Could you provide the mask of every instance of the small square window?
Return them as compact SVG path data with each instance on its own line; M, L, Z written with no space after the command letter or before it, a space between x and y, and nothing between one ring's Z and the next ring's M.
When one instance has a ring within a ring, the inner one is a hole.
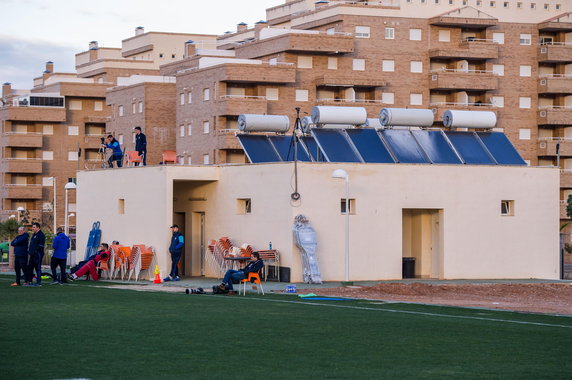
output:
M192 135L192 124L188 124L187 129L187 135L190 136Z
M308 101L309 96L308 91L309 90L302 90L298 89L296 90L295 91L295 97L296 101Z
M240 198L238 199L237 200L237 214L250 214L252 209L252 203L251 198Z
M204 121L203 124L203 132L204 134L208 134L210 131L210 125L209 121Z
M203 164L205 165L209 165L210 163L210 158L209 154L204 154L203 157Z
M536 9L536 3L531 3L530 6L531 9Z
M370 38L370 27L368 26L356 26L355 29L355 37L358 38Z
M78 152L76 151L71 151L69 152L68 153L68 160L71 161L78 161Z
M352 68L354 71L364 71L365 69L365 60L363 59L353 59L353 63Z
M118 214L125 214L125 199L118 199Z
M561 4L556 4L555 7L556 10L561 10Z
M188 94L187 99L188 97L187 103L190 104L192 103L192 92L188 92Z
M504 9L505 8L509 8L509 2L505 1L503 4Z
M137 107L136 103L132 103L132 113L134 114L136 113Z
M351 199L350 197L349 202L349 214L351 215L355 215L355 209L356 211L355 204L355 199ZM340 202L340 209L342 214L346 214L346 199L344 198L342 198Z
M141 101L138 103L139 113L142 113L143 111L143 102Z
M180 137L184 137L185 135L185 129L184 125L180 125Z
M531 42L532 38L531 34L520 34L520 45L531 45Z
M490 1L489 5L491 6L489 7L496 7L496 1Z
M385 28L385 39L395 39L395 29L393 28Z
M204 90L203 88L203 99L204 101L208 101L210 98L210 90L209 88L205 88Z
M327 61L328 67L328 69L335 70L338 68L338 62L337 58L333 57L328 57L328 63Z
M46 135L53 135L53 125L43 125L43 134Z
M118 108L118 113L121 118L124 114L123 107L121 104Z
M517 7L518 9L522 9L523 5L523 3L521 2L517 2Z
M544 9L547 10L549 10L550 7L548 3L545 3L544 5Z
M531 129L529 128L523 128L519 129L519 139L522 140L530 140L531 138Z
M506 216L514 216L514 200L501 200L501 215Z
M395 61L393 60L383 60L382 63L382 71L387 72L394 72L395 70Z
M185 103L185 95L186 94L182 93L180 95L180 105L184 105Z

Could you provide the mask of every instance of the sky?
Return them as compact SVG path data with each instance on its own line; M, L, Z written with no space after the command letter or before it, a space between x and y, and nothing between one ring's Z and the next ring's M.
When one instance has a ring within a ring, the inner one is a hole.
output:
M12 82L12 88L27 89L32 87L33 78L41 75L45 68L45 62L53 60L56 72L75 72L75 54L88 49L89 41L98 41L100 47L121 47L121 41L134 35L134 31L137 26L143 26L146 32L154 31L211 34L221 35L226 31L235 31L237 23L246 22L250 28L258 21L266 19L265 9L278 5L284 4L286 0L153 0L103 0L89 1L67 0L0 0L0 12L2 19L0 26L0 83Z

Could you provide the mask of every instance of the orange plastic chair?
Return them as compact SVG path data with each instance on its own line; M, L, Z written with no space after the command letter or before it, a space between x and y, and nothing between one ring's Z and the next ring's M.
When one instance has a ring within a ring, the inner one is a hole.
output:
M259 295L262 291L262 295L264 295L264 291L262 287L259 273L257 273L249 272L247 278L240 281L240 283L242 286L241 291L242 289L242 294L245 295L246 285L247 281L249 283L251 282L257 285L257 290Z
M133 164L137 163L141 164L143 160L143 156L141 155L136 151L126 151L125 154L125 162L126 166L136 166Z
M177 156L176 151L168 150L162 152L162 160L165 165L169 162L171 162L174 164L176 164L177 160Z

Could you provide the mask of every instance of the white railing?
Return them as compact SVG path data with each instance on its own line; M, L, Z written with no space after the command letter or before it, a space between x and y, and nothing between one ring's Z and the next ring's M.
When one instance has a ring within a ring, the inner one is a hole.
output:
M572 141L572 137L540 137L539 136L538 141L554 141L559 142Z
M40 184L4 184L5 187L30 187L35 188L42 187L42 185Z
M540 109L549 110L572 110L572 106L558 106L551 105L547 106L541 106L537 107Z
M572 173L572 169L560 169L560 173L563 174Z
M43 135L43 133L39 132L24 132L11 131L7 132L4 132L3 135L8 136L14 136L31 135L37 136L39 135Z
M476 102L470 103L447 102L433 102L428 105L433 106L472 106L479 107L484 106L493 107L497 107L495 104L491 103L480 103Z
M496 40L492 39L486 39L471 37L461 38L461 42L479 42L494 43L498 43Z
M234 62L230 60L224 62L218 63L211 66L202 66L204 67L199 66L178 70L175 74L182 74L186 73L214 67L228 64L232 64L245 65L259 67L260 65L265 66L279 66L290 67L294 66L294 63L284 62L275 62L263 61L259 63L252 63Z
M237 95L223 95L218 98L223 100L228 99L257 99L266 100L266 97L264 96L255 96Z
M8 160L14 160L24 161L42 161L42 159L40 158L25 158L27 157L22 158L14 157L8 157L3 159Z
M240 129L217 129L214 131L218 134L222 135L231 134L235 134L240 132Z
M495 73L491 70L469 70L457 69L439 68L441 69L437 69L431 70L431 73L446 72L460 73L479 74L488 74Z
M543 78L572 78L572 74L542 74L538 77Z
M337 102L358 103L363 103L382 104L386 104L384 101L380 100L376 100L356 99L346 99L334 98L336 99L328 98L321 98L316 100L318 101L316 102Z
M539 42L538 45L541 46L553 45L558 46L571 46L572 44L572 42L553 42L545 41L543 42Z

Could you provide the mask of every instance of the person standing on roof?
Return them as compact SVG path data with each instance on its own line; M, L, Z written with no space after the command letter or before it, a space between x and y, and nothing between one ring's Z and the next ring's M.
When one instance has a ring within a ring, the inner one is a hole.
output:
M147 146L146 135L142 133L141 127L138 126L134 128L136 134L135 139L135 150L138 152L139 156L142 156L142 162L143 166L146 166ZM136 162L135 165L137 166L140 164Z
M16 275L16 282L12 283L11 286L17 286L21 285L22 274L25 278L27 272L28 252L28 246L29 236L26 231L25 227L21 226L18 229L18 234L14 240L9 244L14 247L14 264Z
M108 161L109 167L113 167L113 161L115 161L118 167L122 167L123 153L120 144L112 135L108 135L106 139L106 143L102 145L107 148L112 149L112 154Z
M28 251L29 258L27 270L27 276L26 281L28 286L41 286L41 263L44 256L45 239L45 235L41 230L41 224L35 221L32 225L32 230L33 234L30 240ZM34 285L32 282L34 269L36 272L36 282Z
M184 243L184 238L183 234L179 232L179 226L176 224L174 224L170 227L172 231L171 243L170 241L169 251L171 255L172 263L170 275L163 279L165 282L172 281L179 281L178 268L178 264L180 260L183 251Z
M50 265L51 268L53 281L52 281L51 285L56 284L62 284L66 282L66 271L67 253L70 246L70 240L68 236L66 236L61 227L57 227L57 234L54 238L52 245L52 247L54 250ZM57 269L58 265L60 269L60 276L58 281L57 273Z

